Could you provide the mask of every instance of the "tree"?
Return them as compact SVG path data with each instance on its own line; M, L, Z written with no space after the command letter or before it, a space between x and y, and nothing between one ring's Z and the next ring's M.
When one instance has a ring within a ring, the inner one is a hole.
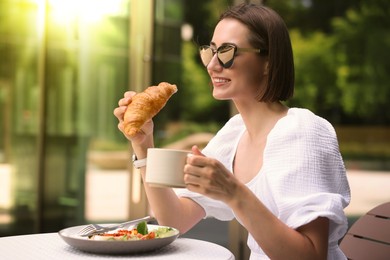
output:
M338 58L337 81L341 94L343 108L347 115L360 118L366 122L386 124L390 124L390 115L388 111L388 101L390 98L390 90L389 86L390 78L390 22L388 18L390 11L390 3L386 0L372 0L363 2L359 8L354 8L349 10L344 18L335 18L333 23L335 34L336 44L335 49Z
M330 0L269 0L265 2L280 13L290 30L293 44L296 69L296 96L290 104L307 107L336 123L343 123L390 124L390 117L387 106L390 95L388 84L390 76L390 22L388 18L390 11L390 2L386 0L348 0L344 1Z
M337 87L336 57L333 51L334 43L333 38L319 31L317 31L305 36L298 30L295 29L290 31L290 35L293 43L294 58L296 76L294 97L289 103L290 106L305 107L320 115L324 115L333 122L338 122L341 108L340 91Z

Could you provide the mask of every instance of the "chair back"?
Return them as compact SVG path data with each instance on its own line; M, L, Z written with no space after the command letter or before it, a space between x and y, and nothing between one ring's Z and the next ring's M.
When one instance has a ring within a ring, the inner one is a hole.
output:
M379 260L383 259L390 260L390 201L374 208L358 219L351 227L340 243L340 247L348 259L358 260L361 259L372 259Z

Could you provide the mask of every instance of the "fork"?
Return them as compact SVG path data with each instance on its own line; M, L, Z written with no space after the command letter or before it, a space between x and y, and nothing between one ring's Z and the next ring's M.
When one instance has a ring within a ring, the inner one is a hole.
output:
M77 235L84 237L98 234L113 230L120 228L124 228L124 227L137 224L141 222L146 221L146 222L154 219L154 218L150 216L146 216L146 217L121 223L107 226L103 226L96 224L90 224L86 226L77 232Z

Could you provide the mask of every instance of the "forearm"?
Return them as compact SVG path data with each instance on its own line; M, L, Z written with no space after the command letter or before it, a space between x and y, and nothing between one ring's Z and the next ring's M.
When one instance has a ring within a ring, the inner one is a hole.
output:
M177 228L181 233L185 233L204 216L204 210L197 204L189 199L183 198L179 198L173 190L172 188L165 188L153 187L145 182L146 167L142 167L140 170L142 176L146 194L152 210L159 224ZM153 138L151 137L145 139L142 143L132 143L134 153L136 154L138 159L142 159L147 157L147 149L154 147L153 142Z
M186 232L196 224L199 220L203 218L204 212L202 208L190 199L184 198L179 198L173 190L172 188L158 187L154 187L145 182L145 167L140 171L143 177L145 190L148 200L155 217L160 225L170 226L178 229L182 234Z
M309 229L295 230L289 227L270 212L254 194L244 186L229 204L244 226L262 249L271 259L326 259L327 247L327 236L319 236L317 233L313 234L313 226Z

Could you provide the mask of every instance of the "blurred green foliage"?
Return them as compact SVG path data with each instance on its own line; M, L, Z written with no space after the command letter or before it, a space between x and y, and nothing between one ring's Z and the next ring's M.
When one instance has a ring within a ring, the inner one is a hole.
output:
M326 118L334 124L353 125L390 125L390 114L387 107L387 102L390 98L390 89L388 85L390 81L390 21L388 17L390 13L390 2L386 0L313 0L309 1L295 0L268 0L263 2L278 12L283 18L289 28L294 51L294 55L296 70L296 86L294 98L287 104L291 106L305 107ZM208 82L198 67L203 68L195 51L193 56L191 48L184 43L183 52L183 84L191 97L188 101L191 106L184 108L183 118L198 120L203 118L208 122L210 117L217 121L222 122L228 118L228 113L215 114L216 103L208 99L209 89L204 87ZM211 39L213 28L220 12L224 10L229 4L225 1L216 0L212 1L201 1L196 5L190 5L187 10L185 19L194 26L194 41L198 44L205 44ZM220 109L228 107L221 105ZM192 90L195 85L197 91ZM196 17L194 13L201 14Z
M338 85L342 92L342 102L344 111L348 114L367 119L371 122L385 122L389 123L390 116L388 112L388 101L390 97L390 89L388 86L390 79L390 22L389 18L390 10L390 1L372 0L364 2L358 9L349 9L344 18L337 18L333 20L333 26L335 30L334 36L338 45L334 47L339 54L340 60L338 60Z
M337 79L336 62L336 54L332 51L334 44L333 39L322 32L317 31L305 36L297 29L292 29L290 34L293 44L293 48L295 59L296 78L294 99L290 102L290 106L305 107L319 114L325 114L332 115L332 111L338 112L340 109L335 110L335 108L340 108L340 91L335 83Z

